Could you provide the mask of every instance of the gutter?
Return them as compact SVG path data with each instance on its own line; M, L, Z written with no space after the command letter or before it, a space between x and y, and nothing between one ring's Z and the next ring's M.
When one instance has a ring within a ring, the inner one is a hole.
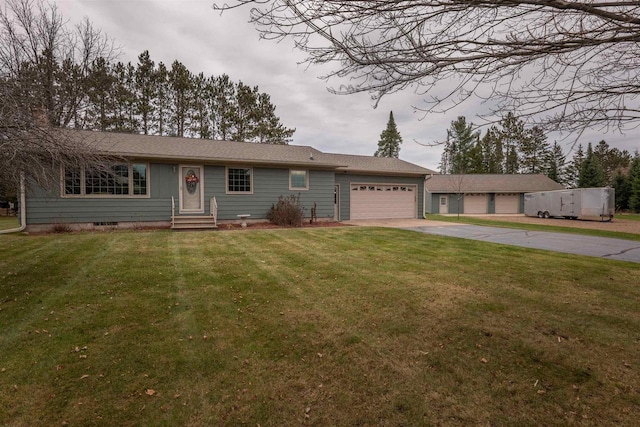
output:
M4 230L0 230L0 234L6 234L25 231L26 225L26 193L24 173L20 171L20 227L11 229Z

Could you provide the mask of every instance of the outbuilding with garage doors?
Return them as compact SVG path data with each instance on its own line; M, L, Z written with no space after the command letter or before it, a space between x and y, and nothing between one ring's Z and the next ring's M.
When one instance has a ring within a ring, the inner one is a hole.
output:
M530 192L555 190L564 188L562 185L541 174L459 174L457 175L435 175L427 177L425 183L425 209L426 213L449 214L516 214L523 213L524 193Z

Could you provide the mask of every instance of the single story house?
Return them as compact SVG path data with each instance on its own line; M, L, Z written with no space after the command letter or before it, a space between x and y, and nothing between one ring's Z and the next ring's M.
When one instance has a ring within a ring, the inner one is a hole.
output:
M524 194L529 192L546 191L565 189L562 185L541 174L515 174L511 175L499 174L455 174L453 175L434 175L426 178L425 185L425 212L435 214L516 214L524 212Z
M27 187L21 216L28 231L49 230L59 225L72 228L127 227L170 227L179 228L214 227L219 223L238 221L238 215L248 215L250 221L265 220L267 212L280 196L299 195L307 217L315 206L316 219L340 221L369 218L422 218L424 214L424 178L433 175L433 171L399 159L324 153L309 146L256 144L252 143L85 131L68 131L68 135L82 144L88 144L100 153L119 159L110 165L110 172L61 168L59 184L47 189Z

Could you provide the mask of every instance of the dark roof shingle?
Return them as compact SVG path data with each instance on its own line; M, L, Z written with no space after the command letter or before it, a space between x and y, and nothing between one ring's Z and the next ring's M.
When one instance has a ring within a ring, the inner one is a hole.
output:
M380 173L404 175L425 175L433 173L433 171L399 159L365 156L324 153L310 146L261 144L245 142L227 141L120 133L85 131L66 131L73 138L106 154L131 158L204 162L209 163L300 166L342 170L359 173Z
M434 193L522 193L538 191L547 191L563 189L562 185L541 174L461 174L457 175L435 175L427 179L425 186L428 191Z

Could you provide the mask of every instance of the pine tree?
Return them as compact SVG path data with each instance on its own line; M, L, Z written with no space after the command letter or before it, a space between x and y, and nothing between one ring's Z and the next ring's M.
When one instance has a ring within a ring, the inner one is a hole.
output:
M545 164L548 159L550 149L547 140L547 138L541 128L535 126L525 132L525 137L519 144L520 160L519 158L520 171L523 173L537 174L542 172L545 168Z
M571 188L577 188L581 167L585 157L583 149L581 144L579 144L571 162L567 169L566 173L567 179L567 185Z
M213 135L213 131L209 113L207 100L212 92L210 86L210 79L205 78L203 73L199 73L198 75L192 76L192 81L191 85L193 90L193 94L189 133L193 136L205 139L211 139Z
M616 211L624 211L629 209L629 203L631 195L631 183L629 173L624 173L622 169L618 169L615 173L611 184L615 191L615 197Z
M384 157L397 158L399 157L400 145L402 142L402 138L398 130L393 116L393 112L391 110L386 129L381 133L377 151L374 154L375 157Z
M526 140L527 136L524 126L524 122L516 117L513 113L509 113L502 119L501 124L502 128L500 133L500 137L505 151L504 160L504 173L509 174L514 174L519 172L519 159L518 150Z
M240 82L235 87L235 113L232 117L232 126L231 139L238 141L251 141L255 134L256 109L258 94L258 86L251 87Z
M479 141L479 133L473 131L473 123L467 124L465 116L459 116L456 120L451 122L451 126L447 131L447 140L445 144L441 166L441 173L460 174L468 173L472 169L472 151ZM443 167L447 169L443 171Z
M606 185L604 174L601 166L596 156L594 155L591 143L589 143L587 149L584 161L581 163L580 172L578 180L578 188L586 188L601 187Z
M560 145L555 141L547 155L545 162L546 165L545 170L545 174L551 179L563 185L567 183L566 170L566 158Z
M256 113L255 142L269 144L273 144L284 145L288 143L296 129L288 129L279 123L279 119L275 114L275 106L271 103L270 96L265 93L260 93L257 98Z
M504 154L502 142L500 136L500 132L495 126L491 126L487 131L480 141L481 146L482 144L484 173L495 174L502 174L503 172Z
M106 131L112 130L114 110L114 95L117 78L113 73L109 63L103 58L98 58L92 65L86 84L86 88L88 97L88 106L85 112L84 121L85 128L92 130Z
M152 101L156 95L156 78L155 63L150 58L148 50L146 50L138 56L138 64L135 72L136 102L136 108L137 112L140 116L141 130L145 135L151 133L151 126L154 107Z
M161 136L169 134L169 128L168 123L170 119L171 105L168 71L164 63L160 62L155 73L155 80L156 96L152 102L153 108L152 118L153 122L154 134Z
M185 136L185 131L188 125L188 121L190 113L192 98L192 83L191 72L180 62L176 60L172 63L171 69L168 74L170 92L171 110L171 123L173 127L172 135L181 137Z
M630 186L629 209L633 212L640 213L640 155L636 152L632 162L630 171L629 176Z
M228 75L224 74L216 78L213 86L214 98L213 106L214 110L213 114L214 118L215 137L223 140L227 140L231 138L232 126L236 108L235 97L235 87Z

